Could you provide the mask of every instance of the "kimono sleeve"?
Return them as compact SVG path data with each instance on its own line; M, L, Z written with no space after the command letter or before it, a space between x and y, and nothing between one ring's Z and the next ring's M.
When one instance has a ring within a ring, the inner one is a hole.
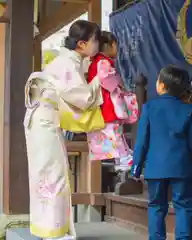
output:
M73 106L82 110L85 110L91 107L98 105L98 101L100 94L100 88L99 84L96 80L93 84L88 85L84 77L84 74L82 73L72 66L72 68L65 71L61 79L61 81L58 86L60 98L67 103L72 105Z
M146 157L147 151L148 153L149 137L149 120L148 116L147 105L143 105L143 106L139 122L138 121L138 126L136 140L135 146L133 154L132 177L133 176L138 178L139 177L140 177Z
M121 82L122 82L119 75L117 73L114 67L112 67L110 62L109 61L104 59L105 60L100 60L97 65L97 77L99 78L101 86L105 89L110 92L112 92L116 89L118 85L121 86Z

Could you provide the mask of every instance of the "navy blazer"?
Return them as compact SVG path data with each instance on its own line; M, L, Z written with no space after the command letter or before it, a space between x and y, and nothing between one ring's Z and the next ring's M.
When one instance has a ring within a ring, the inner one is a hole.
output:
M136 142L133 155L132 176L139 177L142 172L144 166L144 175L145 179L175 178L192 178L192 104L185 104L174 97L164 94L144 104L138 125Z

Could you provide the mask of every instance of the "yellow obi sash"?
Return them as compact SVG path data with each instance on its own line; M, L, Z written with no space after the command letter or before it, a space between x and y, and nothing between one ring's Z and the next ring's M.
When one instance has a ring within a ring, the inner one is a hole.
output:
M46 98L41 98L41 102L47 103L51 105L54 109L57 108L59 112L60 118L60 127L65 130L68 131L76 133L80 133L84 132L87 133L102 129L103 129L105 125L103 117L99 106L94 107L88 109L84 111L71 106L67 105L67 109L63 109L59 107L58 108L58 104L50 99Z

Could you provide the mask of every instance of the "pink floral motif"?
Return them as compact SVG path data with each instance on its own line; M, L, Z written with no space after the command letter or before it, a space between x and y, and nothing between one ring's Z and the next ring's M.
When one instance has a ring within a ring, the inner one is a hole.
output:
M55 225L55 226L57 229L61 228L62 224L61 226L61 222L57 222Z
M72 73L70 71L66 71L64 75L63 74L63 78L62 78L64 82L68 84L68 82L69 84L72 79Z
M44 179L40 180L37 186L37 192L43 200L44 199L50 199L54 196L55 192L55 187L56 187L55 183L50 183L50 181L45 175Z
M77 120L78 120L80 116L78 115L80 114L74 113L73 116L74 119Z
M129 148L126 141L125 141L123 133L123 129L121 125L117 123L107 123L104 129L90 133L87 134L88 143L89 147L89 159L92 160L101 160L106 159L119 158L127 156L129 153Z
M102 79L103 78L105 78L109 75L115 74L116 73L115 69L111 66L110 62L106 60L101 60L100 62L99 60L97 72L98 72L98 77Z
M67 207L66 210L66 216L68 216L69 218L70 214L70 207Z

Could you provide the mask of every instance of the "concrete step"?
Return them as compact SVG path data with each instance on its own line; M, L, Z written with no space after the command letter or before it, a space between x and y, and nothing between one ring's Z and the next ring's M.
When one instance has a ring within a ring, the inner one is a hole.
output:
M125 229L109 223L102 222L100 223L77 223L76 226L77 236L77 240L140 240L144 239L143 237L138 234L129 231ZM7 230L6 239L7 240L41 240L38 238L33 236L32 237L28 228L14 228L12 229Z

